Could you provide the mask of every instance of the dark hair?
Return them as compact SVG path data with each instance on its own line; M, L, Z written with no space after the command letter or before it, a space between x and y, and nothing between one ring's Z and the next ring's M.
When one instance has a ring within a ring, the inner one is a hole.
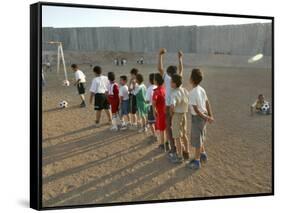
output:
M78 68L78 65L77 64L73 64L72 63L71 68L76 69Z
M258 98L263 97L265 96L263 94L259 94L258 97Z
M98 75L100 75L102 72L102 68L100 66L96 66L93 68L93 72L97 74Z
M136 79L138 83L142 83L143 81L144 80L142 75L141 74L137 74L136 77Z
M123 81L127 81L127 76L126 75L122 75L121 77L120 75L120 79L125 80Z
M108 72L108 78L110 81L114 81L115 80L115 76L114 72Z
M171 77L172 82L176 84L177 87L180 87L182 84L182 76L181 76L178 74L173 74Z
M177 66L172 65L168 67L167 69L167 73L169 76L173 76L171 75L176 74L177 70Z
M164 81L164 80L161 74L160 73L156 73L154 76L154 79L157 85L159 86L163 85Z
M149 80L150 84L154 84L155 73L151 73L150 75L149 73Z
M199 82L201 82L203 78L203 74L200 69L196 68L195 68L193 69L192 70L191 75L190 77L194 84L197 85L201 83Z
M139 71L137 70L139 69L133 68L132 68L130 72L130 74L132 74L137 75Z

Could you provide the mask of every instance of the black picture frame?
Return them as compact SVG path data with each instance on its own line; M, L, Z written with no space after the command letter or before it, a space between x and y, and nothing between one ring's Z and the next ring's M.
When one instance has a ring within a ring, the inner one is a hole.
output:
M248 15L202 12L171 10L155 9L107 6L61 3L45 2L39 2L30 5L30 207L37 210L62 209L72 208L91 207L105 206L126 205L152 203L175 202L183 201L216 199L235 198L265 196L270 196L274 195L274 17L269 16ZM272 39L272 54L271 52L272 60L272 107L272 189L270 193L236 195L224 196L217 196L209 197L161 200L140 201L134 202L111 203L79 205L67 206L47 207L42 206L42 86L41 88L42 78L40 71L42 67L42 6L53 6L74 7L83 8L106 9L128 11L156 12L177 14L200 15L208 16L227 17L250 18L271 20L272 24L272 33L271 31Z

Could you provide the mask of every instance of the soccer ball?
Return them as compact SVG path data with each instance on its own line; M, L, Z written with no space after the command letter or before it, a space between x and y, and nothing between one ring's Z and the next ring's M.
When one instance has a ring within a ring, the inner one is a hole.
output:
M61 108L67 108L68 107L68 103L67 102L63 100L64 101L60 101L59 106Z
M271 108L270 107L268 103L266 103L262 105L261 110L263 113L269 112L267 111Z
M69 86L70 84L71 83L67 80L64 80L63 83L64 86Z

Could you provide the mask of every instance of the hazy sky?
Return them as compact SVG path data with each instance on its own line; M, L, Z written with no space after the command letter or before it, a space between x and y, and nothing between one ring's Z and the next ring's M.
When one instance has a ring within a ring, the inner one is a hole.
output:
M78 8L68 7L46 6L42 6L42 23L43 27L103 27L107 26L130 27L137 27L160 26L199 25L197 26L208 25L221 25L236 24L259 23L270 22L270 20L258 19L238 18L207 16L194 15L178 14L156 13L146 12L124 11L112 10L98 9Z

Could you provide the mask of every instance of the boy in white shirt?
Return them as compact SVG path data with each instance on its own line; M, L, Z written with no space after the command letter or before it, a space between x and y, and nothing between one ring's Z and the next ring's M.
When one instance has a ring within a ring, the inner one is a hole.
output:
M175 141L176 149L176 157L170 160L174 163L181 163L185 160L189 160L189 148L187 136L187 123L186 114L188 111L188 95L189 97L188 91L184 88L182 86L182 78L183 77L178 74L174 74L172 77L171 82L171 89L172 87L171 96L171 105L170 110L171 108L172 122L172 134Z
M157 87L154 83L155 75L155 73L151 73L149 76L149 82L150 84L147 90L146 97L146 102L148 105L148 113L147 120L151 130L153 139L152 143L157 142L157 138L155 130L155 120L156 122L153 112L152 100L154 89L158 88Z
M86 107L85 98L84 93L85 95L85 89L86 77L84 73L80 70L79 69L77 64L72 64L71 67L75 75L75 81L74 86L77 86L78 94L79 94L82 101L80 105L80 107Z
M201 166L201 162L207 162L207 155L205 150L204 143L206 139L206 122L212 123L214 120L209 100L204 89L199 85L203 78L203 75L200 69L193 69L190 76L190 82L192 86L192 89L189 94L189 101L192 118L191 129L191 144L195 149L195 159L190 162L189 167L193 169L199 169Z
M96 119L95 124L97 128L100 124L101 112L104 109L108 118L108 124L112 124L111 123L112 118L110 110L110 106L108 102L106 94L108 91L109 81L107 76L102 75L102 69L100 66L96 66L93 68L93 72L94 72L96 76L92 81L92 83L90 89L90 99L89 101L91 105L93 101L93 96L94 98L94 108L96 112Z
M119 91L120 104L121 114L121 119L122 121L121 128L119 129L123 130L127 129L128 124L130 124L129 113L129 92L127 84L127 76L123 75L121 76L120 77L120 86L121 84Z
M164 70L163 62L163 58L165 54L167 51L165 48L161 48L159 51L158 66L159 73L161 74L164 80L164 82L166 93L165 99L166 109L166 134L168 142L169 143L165 143L165 150L169 149L168 145L169 145L171 149L168 155L169 160L172 162L177 158L176 153L176 148L174 139L172 133L171 123L172 119L170 107L171 105L171 77L178 72L178 74L182 76L183 70L183 54L180 50L178 53L178 64L179 69L178 70L177 66L171 65L167 67L166 72Z

